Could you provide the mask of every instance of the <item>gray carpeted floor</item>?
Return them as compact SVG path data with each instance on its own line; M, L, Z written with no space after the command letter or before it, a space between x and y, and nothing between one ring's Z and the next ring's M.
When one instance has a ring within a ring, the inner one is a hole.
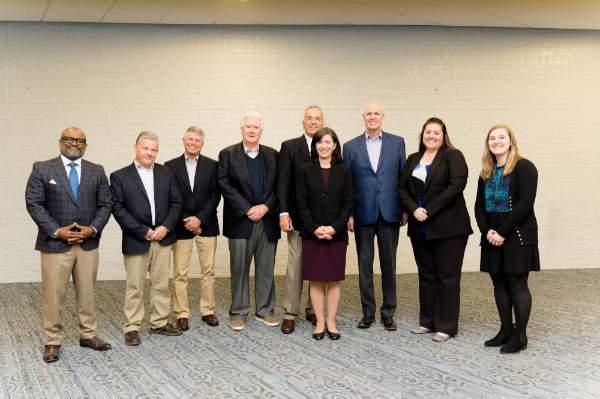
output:
M408 332L417 323L417 275L398 275L398 332L385 332L380 324L366 331L355 328L360 315L360 301L356 276L349 276L342 286L342 302L339 317L340 341L311 339L312 326L304 321L300 322L295 333L287 336L252 319L240 334L228 328L227 311L230 293L228 279L217 279L219 327L208 328L195 313L192 318L192 329L180 337L151 336L144 331L142 346L132 348L124 345L121 329L124 282L120 281L101 281L97 288L97 309L101 336L113 344L113 350L101 353L79 347L73 292L69 294L65 316L67 333L59 362L48 365L42 362L41 286L33 283L0 284L0 398L77 398L81 397L150 398L215 397L306 398L596 398L600 395L600 270L546 271L532 275L530 279L534 300L527 350L518 355L500 355L497 349L483 347L483 341L496 333L498 325L489 276L478 273L463 273L460 335L443 344L432 343L431 335L417 336ZM198 306L197 281L191 283L192 304ZM281 298L282 279L277 278L278 298Z

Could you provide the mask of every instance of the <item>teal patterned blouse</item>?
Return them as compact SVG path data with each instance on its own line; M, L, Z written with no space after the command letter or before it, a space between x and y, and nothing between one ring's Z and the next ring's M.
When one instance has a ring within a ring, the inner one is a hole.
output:
M497 168L495 172L485 183L485 201L486 211L490 213L505 213L509 212L509 198L510 176L502 176L504 165Z

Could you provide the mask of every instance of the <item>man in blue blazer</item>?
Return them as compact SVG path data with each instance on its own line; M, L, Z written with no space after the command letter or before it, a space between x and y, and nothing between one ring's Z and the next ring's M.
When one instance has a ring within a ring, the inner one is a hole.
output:
M364 133L346 143L343 148L343 159L352 171L354 194L354 212L348 223L348 230L354 231L359 264L359 282L363 315L358 325L359 328L368 328L374 323L376 306L374 296L373 275L374 241L377 237L382 280L383 302L380 310L382 322L386 330L393 331L398 329L393 318L396 308L396 253L400 226L407 222L407 214L403 212L399 199L398 190L401 173L406 159L404 139L399 136L381 131L384 118L383 107L377 103L370 103L365 106L362 116L366 127Z

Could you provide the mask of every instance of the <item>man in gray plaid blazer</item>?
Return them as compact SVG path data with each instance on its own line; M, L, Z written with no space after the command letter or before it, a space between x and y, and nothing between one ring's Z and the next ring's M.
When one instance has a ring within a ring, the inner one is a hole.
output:
M67 288L71 275L75 286L80 329L80 346L98 350L108 350L112 346L95 335L97 326L94 301L94 290L99 260L98 249L100 235L110 216L112 203L110 190L103 167L82 159L87 145L85 133L80 129L74 127L63 130L59 142L61 156L45 161L34 163L25 192L27 210L38 227L38 233L35 249L41 252L41 265L43 292L43 315L46 338L43 360L49 363L59 360L59 350L64 334L61 319Z

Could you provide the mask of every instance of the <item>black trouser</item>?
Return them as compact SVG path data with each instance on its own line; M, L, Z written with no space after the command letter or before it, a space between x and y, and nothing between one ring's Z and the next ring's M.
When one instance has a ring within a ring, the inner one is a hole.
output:
M456 335L458 331L458 325L460 305L460 284L463 259L468 237L463 236L454 238L434 240L411 239L414 254L418 269L419 281L420 325L435 331L445 333L452 336Z
M515 316L515 327L518 332L525 332L531 311L532 303L532 299L530 291L528 287L528 277L529 273L515 274L510 274L498 273L496 274L490 274L494 287L494 295L501 323L504 328L511 328L513 311Z
M374 317L376 308L374 293L373 276L374 246L375 237L377 237L382 282L383 300L380 311L382 320L387 320L393 318L397 306L396 293L396 255L399 232L399 223L388 223L380 216L375 224L355 227L355 238L358 257L359 280L363 317Z

